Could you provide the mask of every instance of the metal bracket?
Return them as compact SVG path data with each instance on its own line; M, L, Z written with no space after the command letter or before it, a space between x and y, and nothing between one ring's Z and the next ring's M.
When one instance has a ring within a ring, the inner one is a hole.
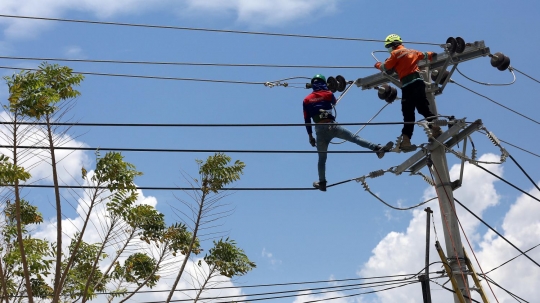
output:
M456 120L457 122L447 131L440 136L437 140L443 142L449 138L453 137L444 144L447 148L451 148L468 136L479 129L482 125L482 120L478 119L460 132L459 131L463 126L465 122L462 120ZM404 171L408 169L410 170L412 174L416 173L426 165L426 160L424 157L423 153L418 152L410 158L396 168L396 172L402 173ZM438 143L434 142L435 144L431 143L425 148L432 150L436 147Z
M437 58L433 61L429 62L422 60L418 65L420 69L427 66L431 69L441 68L445 66L454 65L480 57L484 57L490 55L490 49L484 45L484 41L476 41L472 43L468 43L463 53L459 54L456 53L451 55L445 52L437 54ZM383 75L386 73L380 72L363 78L359 78L354 82L357 86L362 88L362 90L371 89L382 84L390 82L396 84L399 80L396 74L388 75ZM449 74L445 82L449 81L450 77Z

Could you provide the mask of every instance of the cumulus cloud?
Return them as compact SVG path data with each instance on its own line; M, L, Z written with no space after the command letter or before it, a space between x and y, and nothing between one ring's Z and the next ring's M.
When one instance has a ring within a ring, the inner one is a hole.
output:
M125 15L145 13L152 11L177 12L181 16L195 16L205 17L218 15L233 19L237 22L244 24L258 26L282 26L287 23L299 21L313 20L313 16L322 17L335 11L337 6L337 0L231 0L227 1L215 0L185 0L181 1L165 0L144 1L140 0L81 0L77 1L59 0L29 0L25 1L13 0L2 0L0 4L0 10L3 14L10 15L33 16L56 18L64 17L71 12L84 12L95 16L100 19L108 19L118 15ZM37 36L40 31L52 27L54 23L46 21L22 19L2 18L0 24L6 24L4 32L9 38L29 38Z
M421 209L412 211L412 218L406 230L391 232L373 249L371 258L357 271L360 276L370 276L417 273L424 265L425 233L426 213ZM524 250L536 245L540 236L540 220L537 215L540 211L540 204L523 194L512 206L504 219L502 234ZM457 206L458 216L484 270L489 270L519 254L499 237L490 232L483 235L479 233L479 221ZM463 187L455 191L454 196L480 217L489 208L499 204L499 196L496 192L495 185L496 179L470 164L466 164ZM520 257L507 266L490 273L490 277L503 286L527 299L535 298L538 294L534 285L540 280L540 270L524 257ZM377 293L377 302L387 303L398 302L422 302L420 285L413 285L399 290ZM437 202L433 201L426 205L433 210L439 239L444 250L443 228ZM447 291L432 291L433 302L447 301L450 295ZM499 289L495 289L499 302L512 302L515 300ZM458 177L460 167L456 165L450 171L452 181ZM491 165L488 169L498 175L503 175L502 167ZM493 161L498 159L496 155L489 154L481 157L482 160ZM423 199L435 196L433 188L427 188ZM429 258L432 262L440 259L432 247ZM530 257L540 260L540 250L529 252ZM472 255L465 239L462 235L462 242L472 259ZM440 270L439 265L433 265L430 270ZM432 283L432 289L442 289ZM486 282L482 285L489 292ZM477 265L473 262L476 270L480 271ZM540 196L536 189L533 194ZM431 248L434 236L432 232ZM479 298L475 293L472 298Z
M44 182L51 185L52 177L52 170L49 159L50 159L49 151L44 149L19 149L19 164L23 166L27 171L31 173L32 177L28 182ZM77 150L55 150L59 180L65 184L74 184L80 175L81 168L89 165L90 161L87 155L83 151ZM41 127L23 125L19 127L18 134L19 139L18 146L33 146L48 147L48 143L45 139L45 129ZM55 141L57 146L70 147L83 147L87 145L76 140L68 134L56 134ZM8 146L13 145L11 125L0 125L0 145L4 145ZM12 121L7 112L0 112L0 121ZM12 153L11 149L1 148L0 152L12 158Z

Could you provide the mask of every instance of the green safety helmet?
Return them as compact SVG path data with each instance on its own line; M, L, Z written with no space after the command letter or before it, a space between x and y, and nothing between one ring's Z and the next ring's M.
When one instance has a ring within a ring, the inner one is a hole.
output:
M317 79L319 79L325 82L326 84L326 79L324 75L320 74L316 74L311 80L311 84L313 84L313 82Z
M385 40L385 48L388 48L393 47L397 45L401 45L402 44L402 40L400 36L396 34L391 34L387 36Z

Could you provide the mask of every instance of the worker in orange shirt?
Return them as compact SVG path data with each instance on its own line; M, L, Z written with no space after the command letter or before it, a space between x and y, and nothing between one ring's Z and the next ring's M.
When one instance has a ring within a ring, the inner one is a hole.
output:
M421 52L416 50L408 49L403 46L401 37L395 34L391 34L385 38L385 47L389 50L390 56L384 63L378 62L375 64L375 68L379 69L383 72L392 69L397 73L401 83L402 95L402 111L405 123L402 130L402 139L399 148L405 152L414 150L417 147L411 144L411 140L414 128L415 116L415 108L427 121L431 121L436 117L429 108L429 102L426 96L425 88L425 84L419 72L418 62L424 59L431 60L436 57L436 53L430 52ZM436 138L442 133L441 127L430 125L433 137Z

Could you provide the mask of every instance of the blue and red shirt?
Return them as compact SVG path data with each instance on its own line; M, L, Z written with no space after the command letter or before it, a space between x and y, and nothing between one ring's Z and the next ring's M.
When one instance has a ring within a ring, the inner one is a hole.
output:
M335 118L332 114L332 106L336 104L336 99L333 93L327 89L326 85L316 85L319 83L314 83L313 87L314 91L306 97L303 101L303 106L304 120L306 124L311 124L311 120L316 123L323 119L329 119L333 121ZM312 134L312 126L306 126L307 134Z

